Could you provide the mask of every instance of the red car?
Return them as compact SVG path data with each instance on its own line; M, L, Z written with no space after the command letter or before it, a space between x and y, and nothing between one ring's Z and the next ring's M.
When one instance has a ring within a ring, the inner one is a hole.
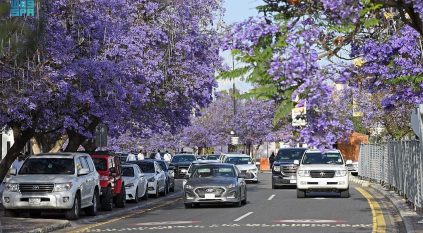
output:
M126 203L126 197L125 186L124 182L122 178L122 171L120 162L119 157L110 152L105 152L97 151L90 154L95 165L96 169L100 176L101 195L100 200L102 209L108 211L112 210L114 202L116 207L121 208L125 207Z

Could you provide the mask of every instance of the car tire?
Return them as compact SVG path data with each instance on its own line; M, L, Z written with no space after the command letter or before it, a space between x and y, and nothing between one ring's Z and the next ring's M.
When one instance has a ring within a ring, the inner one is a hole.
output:
M347 190L342 190L340 193L341 198L349 198L350 196L349 189L345 189Z
M19 212L15 210L10 210L4 209L4 217L19 217Z
M305 198L306 197L306 193L305 190L303 190L297 189L297 198Z
M166 196L167 194L168 186L166 182L165 185L165 186L162 192L160 192L160 196Z
M148 200L148 187L146 187L145 190L145 192L142 198L140 199L144 200Z
M158 183L156 183L156 192L153 196L153 198L158 198L159 196L159 192Z
M101 200L101 204L102 210L107 211L111 211L113 208L113 196L111 187L107 187L103 193Z
M173 183L174 184L170 187L169 191L171 192L175 192L175 184Z
M134 198L134 203L138 203L139 201L139 193L138 188L137 186Z
M246 205L247 203L247 192L245 189L245 198L244 199L241 203L242 205Z
M184 205L186 209L190 209L194 207L195 206L191 203L185 203Z
M126 205L126 190L123 183L122 184L121 191L116 197L116 204L115 202L116 207L120 208L124 208Z
M65 212L65 218L68 220L77 220L79 218L80 214L80 209L81 205L80 201L80 197L79 193L75 196L73 207Z
M92 202L93 204L89 207L87 207L85 211L88 216L96 216L98 211L99 197L98 191L96 190L95 190L93 195Z
M29 214L30 217L33 218L37 218L41 217L42 212L40 211L30 211Z
M278 189L278 188L274 183L273 181L272 183L272 189Z

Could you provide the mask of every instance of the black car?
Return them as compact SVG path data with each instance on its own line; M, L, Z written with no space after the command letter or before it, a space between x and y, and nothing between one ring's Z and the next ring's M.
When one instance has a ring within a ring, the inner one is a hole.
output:
M307 148L281 148L278 152L272 167L272 189L275 189L281 186L288 185L296 185L296 174L298 166L294 164L294 160L301 160L302 157Z
M172 159L169 166L169 169L174 171L174 177L177 178L184 178L188 171L188 169L192 162L197 160L196 156L192 154L176 154Z
M166 175L166 187L168 187L168 192L174 192L175 190L175 180L174 175L172 170L169 170L169 168L166 162L167 161L161 160L155 160L160 166L165 173Z

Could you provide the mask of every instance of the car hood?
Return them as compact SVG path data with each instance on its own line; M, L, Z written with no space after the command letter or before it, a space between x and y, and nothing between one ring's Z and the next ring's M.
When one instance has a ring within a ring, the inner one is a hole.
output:
M7 182L18 183L64 183L73 181L76 177L77 176L71 175L36 175L30 174L32 175L21 175L11 176L7 181Z
M237 180L233 177L229 178L217 177L219 178L192 178L187 180L187 184L195 187L202 186L227 186L231 184L235 184Z
M300 165L299 169L308 170L344 170L346 169L345 165L326 164L309 164L305 165L304 164Z
M286 161L282 162L278 161L275 161L273 165L276 166L285 166L294 165L294 161L293 160L291 161Z
M255 164L239 164L235 166L240 170L246 170L255 169L257 168Z

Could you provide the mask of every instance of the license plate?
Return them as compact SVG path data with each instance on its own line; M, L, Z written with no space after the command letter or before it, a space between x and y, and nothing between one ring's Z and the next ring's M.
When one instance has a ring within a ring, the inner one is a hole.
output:
M290 180L290 183L297 183L296 180Z
M39 198L29 198L29 204L32 205L39 205L41 201L41 199Z
M205 194L205 198L208 199L215 199L215 194Z

